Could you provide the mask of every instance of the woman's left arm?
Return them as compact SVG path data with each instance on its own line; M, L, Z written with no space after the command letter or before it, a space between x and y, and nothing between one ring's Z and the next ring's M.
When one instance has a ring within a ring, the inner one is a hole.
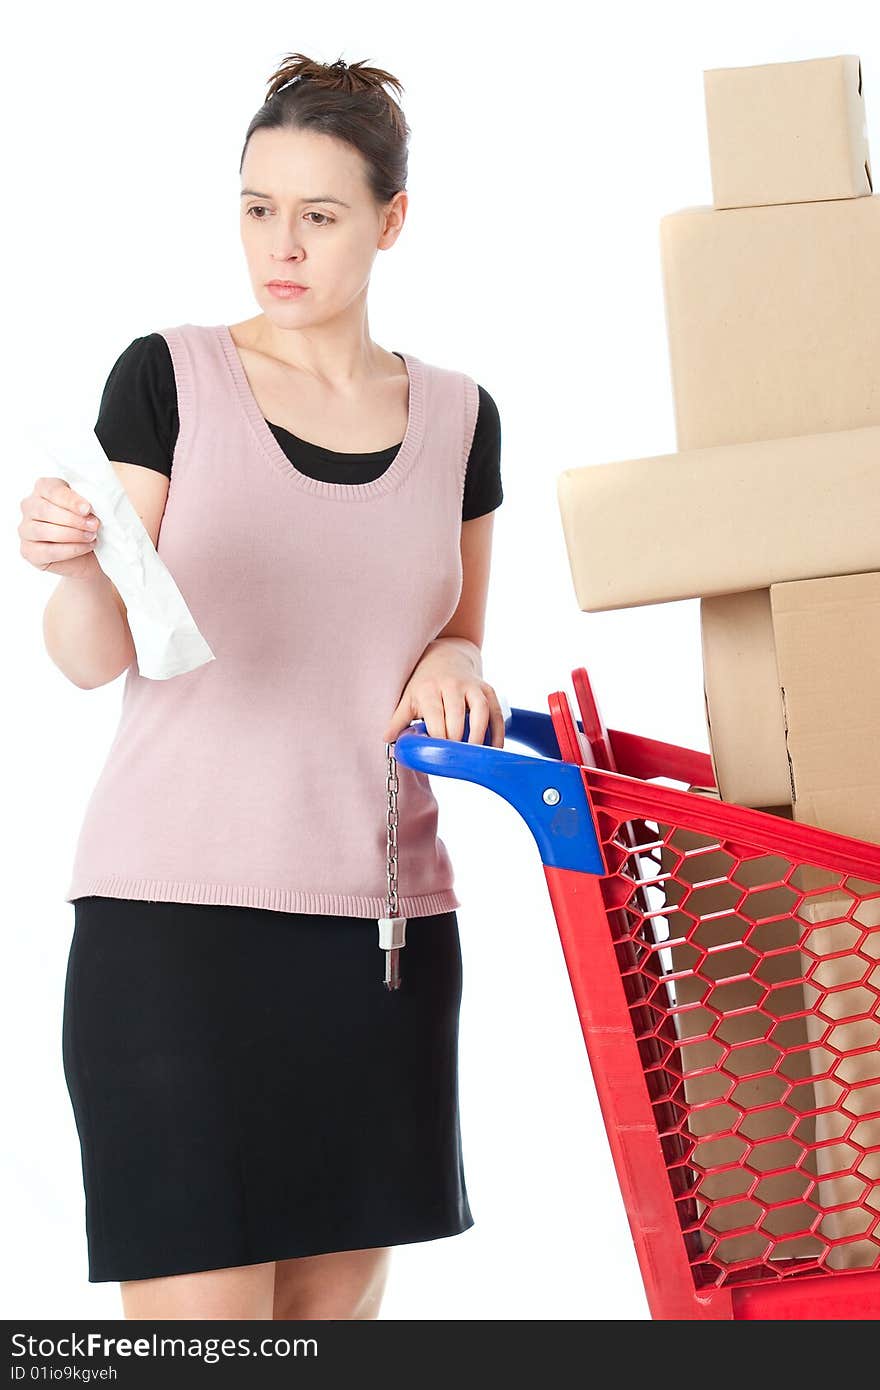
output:
M461 523L462 590L456 611L436 638L429 643L410 676L383 738L390 743L415 719L424 719L429 737L462 740L465 714L469 713L469 742L482 744L491 724L493 747L504 747L504 716L494 688L482 679L482 648L489 581L494 511Z

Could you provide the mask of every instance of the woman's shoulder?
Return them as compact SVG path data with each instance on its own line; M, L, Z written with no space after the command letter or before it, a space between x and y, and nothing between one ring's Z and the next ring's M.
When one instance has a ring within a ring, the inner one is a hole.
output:
M102 392L101 413L105 418L108 411L120 418L126 411L149 412L156 418L165 416L169 410L176 407L176 388L172 360L168 342L161 331L152 331L134 338L118 355L107 376Z
M465 379L470 381L477 387L479 399L478 426L482 416L483 427L492 430L500 428L500 415L496 401L485 386L468 372L448 365L432 362L413 354L408 354L415 357L427 371L448 379Z
M170 461L179 424L174 374L168 343L160 330L134 337L119 354L108 373L102 392L95 432L108 457L138 462L170 475Z
M170 351L166 337L161 331L152 331L131 340L116 357L108 376L108 382L119 380L133 383L147 379L155 380L157 376L161 376L171 365Z

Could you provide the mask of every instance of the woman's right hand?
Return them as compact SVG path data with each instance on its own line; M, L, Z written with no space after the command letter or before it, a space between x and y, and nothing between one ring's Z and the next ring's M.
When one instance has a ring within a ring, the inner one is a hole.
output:
M23 558L40 570L68 577L90 577L101 569L93 550L100 522L92 513L90 503L59 477L41 477L36 480L32 493L21 501L22 520L18 528Z

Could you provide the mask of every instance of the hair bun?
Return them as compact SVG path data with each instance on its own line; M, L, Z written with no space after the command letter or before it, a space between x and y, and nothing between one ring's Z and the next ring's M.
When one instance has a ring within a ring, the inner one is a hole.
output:
M350 64L340 57L331 64L321 64L300 53L293 53L284 58L281 64L269 80L265 101L269 100L283 89L298 81L304 80L328 90L345 90L353 93L374 90L381 93L388 99L383 87L387 84L395 88L400 95L403 91L402 84L389 73L381 69L368 66L362 59Z

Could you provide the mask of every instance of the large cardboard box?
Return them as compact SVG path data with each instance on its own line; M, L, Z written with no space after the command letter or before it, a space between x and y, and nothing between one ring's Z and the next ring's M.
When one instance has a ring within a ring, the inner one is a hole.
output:
M839 888L827 887L832 875L807 865L794 876L793 885L809 893L799 915L818 928L807 937L804 965L815 988L815 1008L808 1018L817 1106L823 1108L816 1121L816 1159L820 1206L848 1205L823 1217L818 1231L831 1238L848 1238L828 1256L831 1268L864 1268L874 1264L880 1249L866 1234L880 1207L880 965L880 887L880 883L844 876ZM880 572L772 585L770 595L787 756L791 766L794 818L875 843L880 839ZM839 1081L859 1088L847 1095Z
M866 1236L880 1210L880 1024L877 1020L880 974L880 930L869 930L856 950L862 928L880 928L880 898L867 898L853 908L852 901L827 893L813 900L800 914L817 925L805 940L811 954L803 954L803 974L809 976L809 998L813 1009L806 1019L809 1039L814 1045L810 1053L816 1109L813 1164L819 1180L814 1199L819 1208L831 1208L818 1224L817 1233L831 1240L846 1239L846 1243L831 1250L827 1261L831 1268L849 1269L871 1267L880 1256L880 1245ZM861 891L880 892L880 883L860 881ZM820 925L826 917L839 919ZM849 908L851 916L841 921Z
M684 450L880 424L880 196L874 196L719 210L707 206L681 210L660 219L661 256L678 448ZM748 531L737 537L744 546Z
M781 692L779 686L769 590L760 589L702 599L700 610L706 720L713 770L722 799L749 807L764 808L791 804L791 780L786 748Z
M880 570L866 573L776 584L769 589L774 655L781 702L786 760L789 768L794 819L875 843L880 841L880 740L877 735L880 664ZM839 903L849 904L830 890L804 904L805 919L824 922L836 915ZM796 877L796 884L806 892L827 887L830 876L806 867Z
M880 528L876 523L878 479L880 475L880 425L765 440L740 445L696 448L668 455L570 468L557 476L557 496L576 595L581 608L591 612L763 588L780 581L880 569ZM874 391L880 408L880 373L874 381ZM880 364L880 338L874 365Z
M880 564L877 571L772 584L770 597L787 754L791 767L794 817L826 829L872 841L880 840Z
M686 1128L696 1141L692 1157L697 1170L707 1169L695 1186L702 1244L719 1264L762 1257L774 1238L773 1260L818 1256L823 1243L808 1231L817 1213L805 1199L813 1184L810 1162L761 1181L752 1197L747 1195L755 1183L755 1169L741 1165L746 1156L759 1172L764 1158L749 1146L784 1136L800 1111L797 1134L805 1144L814 1142L813 1089L802 1084L786 1099L787 1086L779 1074L748 1077L737 1082L736 1075L754 1066L750 1048L734 1048L721 1066L719 1045L751 1044L768 1049L780 1022L761 1002L768 986L800 992L803 964L797 945L803 925L788 915L793 894L783 886L761 888L768 871L766 861L741 865L737 883L711 881L724 872L724 855L712 851L703 835L678 828L670 832L660 854L664 891L672 973L682 972L674 982L676 1026L688 1113ZM805 1018L786 1020L786 1045L796 1050L810 1041ZM771 920L760 928L761 949L772 953L759 962L746 946L756 913ZM761 1197L774 1206L763 1228L728 1236L734 1228L758 1224ZM754 887L761 905L738 913L736 905L745 887ZM717 789L690 788L693 793L718 798ZM767 809L790 820L790 806ZM698 965L698 946L712 952Z
M880 992L880 882L847 878L852 891L866 896L843 922L840 893L813 893L795 912L791 890L768 882L786 873L786 861L770 855L743 861L735 872L735 884L717 881L725 869L699 832L672 829L660 853L670 951L676 1026L688 1114L685 1129L694 1137L693 1164L706 1172L695 1185L702 1243L719 1264L765 1256L768 1234L774 1238L771 1261L825 1255L830 1269L868 1268L878 1259L878 1245L866 1235L880 1207L880 1050L871 1042L880 1035L880 1024L859 1017ZM741 1056L775 1042L786 1049L786 1061L770 1073L735 1082ZM757 1224L761 1198L773 1208L758 1229L728 1236L730 1229ZM797 1163L782 1135L790 1133L807 1151ZM779 1169L748 1193L764 1161ZM814 865L811 877L812 888L834 876ZM746 1045L721 1059L718 1043ZM746 943L765 954L757 964L746 955ZM766 809L768 813L791 819L791 806ZM709 948L713 954L698 962L696 946ZM717 790L690 787L691 792L717 797ZM863 928L868 928L857 953L852 947ZM743 887L756 891L738 907ZM746 1154L744 1141L760 1147ZM828 1251L829 1240L845 1242Z
M872 186L860 60L855 54L744 67L707 69L703 74L713 198L716 209L849 198L871 194Z

